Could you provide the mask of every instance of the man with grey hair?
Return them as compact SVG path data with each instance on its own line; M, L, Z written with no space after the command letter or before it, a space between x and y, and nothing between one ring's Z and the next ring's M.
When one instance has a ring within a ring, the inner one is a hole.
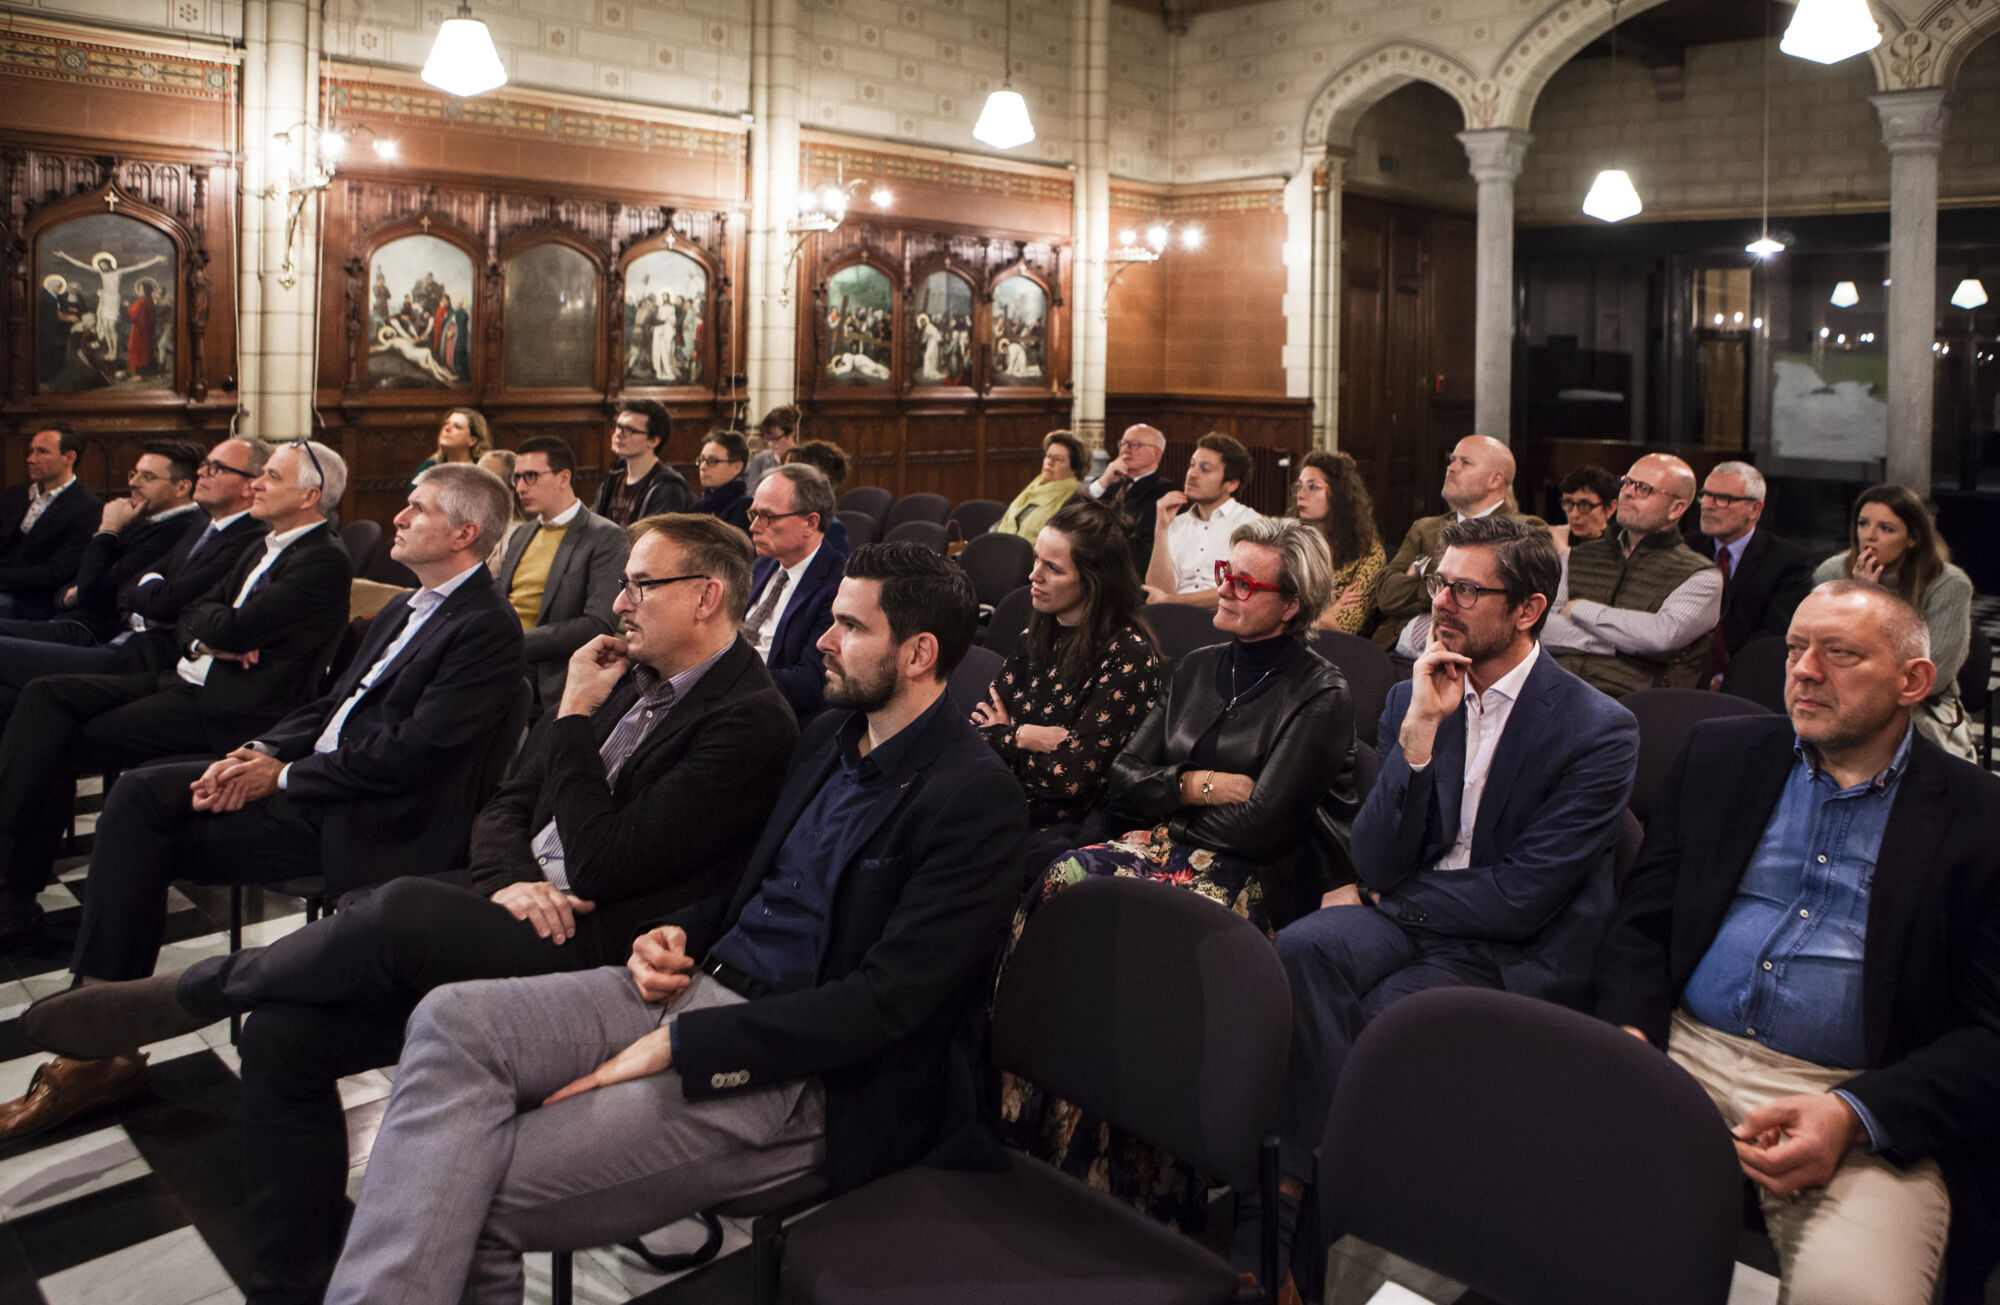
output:
M1766 636L1783 637L1800 602L1812 588L1813 559L1803 550L1760 526L1767 494L1765 478L1754 466L1738 460L1718 463L1708 475L1698 496L1701 536L1695 551L1713 561L1724 585L1720 621L1711 635L1708 673L1718 681L1727 660L1751 639Z
M1732 1133L1741 1169L1757 1186L1790 1301L1926 1305L1943 1273L1945 1301L1979 1302L1994 1259L1995 1193L2000 1191L2000 988L2000 859L1993 854L2000 779L1939 750L1911 727L1911 712L1936 682L1923 617L1888 589L1845 579L1822 585L1801 602L1788 629L1787 716L1728 717L1695 725L1666 779L1596 965L1596 1013L1667 1053L1705 1087Z
M1119 509L1129 539L1136 573L1144 576L1151 558L1158 500L1173 488L1157 473L1166 448L1166 437L1158 428L1142 423L1127 427L1102 475L1086 484L1088 494Z
M750 533L757 557L744 636L764 660L774 680L802 724L823 708L823 655L817 644L831 622L831 608L844 574L846 557L825 543L825 530L833 518L834 500L830 484L815 467L792 462L776 468L758 485L749 511Z

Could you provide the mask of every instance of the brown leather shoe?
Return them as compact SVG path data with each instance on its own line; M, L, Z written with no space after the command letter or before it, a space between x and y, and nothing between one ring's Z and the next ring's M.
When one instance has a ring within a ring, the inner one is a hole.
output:
M25 1096L0 1105L0 1144L10 1143L60 1125L91 1110L126 1104L146 1095L145 1054L129 1054L101 1060L75 1060L58 1057L37 1069Z

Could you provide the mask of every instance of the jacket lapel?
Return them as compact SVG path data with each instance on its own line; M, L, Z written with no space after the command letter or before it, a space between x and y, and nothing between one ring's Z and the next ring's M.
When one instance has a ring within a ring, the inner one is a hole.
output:
M819 587L828 571L833 566L836 555L823 539L817 554L800 578L796 593L784 596L780 601L786 606L782 619L772 632L771 647L776 650L785 638L794 618L800 617L806 606L798 600L798 593L813 592Z
M1886 825L1870 890L1863 962L1863 1019L1866 1065L1879 1065L1890 1023L1899 972L1894 957L1908 955L1917 943L1909 937L1928 884L1939 864L1938 849L1948 828L1950 814L1940 754L1920 736L1912 741L1911 756Z
M1466 743L1466 713L1462 708L1446 719L1435 738L1431 766L1434 771L1433 789L1439 806L1438 846L1426 850L1426 861L1432 860L1449 850L1458 838L1462 809Z
M512 583L520 560L529 543L542 527L538 521L528 523L528 528L511 530L504 554L500 572L497 581L503 592L511 592Z
M1490 839L1513 794L1515 777L1536 757L1543 754L1543 738L1561 714L1552 701L1562 674L1551 656L1538 648L1536 663L1523 685L1520 696L1507 716L1507 723L1491 757L1471 843L1475 863L1479 862L1482 841Z
M537 621L538 625L547 620L551 603L555 598L579 545L579 538L588 508L582 508L570 521L552 559L544 585Z

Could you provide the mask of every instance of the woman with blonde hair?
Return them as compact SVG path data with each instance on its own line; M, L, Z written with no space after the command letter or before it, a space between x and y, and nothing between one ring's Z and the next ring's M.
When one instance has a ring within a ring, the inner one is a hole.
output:
M1014 534L1033 543L1050 520L1076 493L1090 458L1082 443L1068 430L1058 430L1045 435L1042 445L1044 453L1039 474L1016 496L992 528L993 533Z

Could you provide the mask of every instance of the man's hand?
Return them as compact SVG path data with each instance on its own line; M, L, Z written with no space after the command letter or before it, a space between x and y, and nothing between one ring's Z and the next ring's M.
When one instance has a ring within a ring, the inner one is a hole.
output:
M1372 891L1367 893L1367 903L1363 898L1363 890L1358 883L1349 883L1323 894L1321 902L1322 909L1326 908L1347 906L1356 907L1379 902L1381 894Z
M102 507L99 530L116 534L140 516L143 510L143 504L128 496L109 500Z
M58 604L59 608L68 609L74 607L76 603L78 594L78 586L72 585L65 588L59 597Z
M1164 602L1171 601L1173 596L1170 592L1150 584L1142 584L1142 589L1146 603Z
M1156 531L1163 533L1179 513L1180 508L1188 502L1186 494L1180 491L1171 491L1161 497L1156 507Z
M605 634L598 636L575 651L569 659L567 677L558 712L558 716L589 715L601 705L631 665L626 642L617 636Z
M671 1067L670 1026L663 1025L639 1039L592 1072L567 1084L545 1100L542 1105L548 1106L570 1097L604 1086L661 1073Z
M1827 1092L1785 1096L1747 1114L1734 1132L1738 1157L1744 1173L1754 1182L1775 1194L1788 1196L1807 1188L1825 1186L1846 1154L1866 1132L1855 1110L1840 1096Z
M594 910L594 903L564 892L546 881L511 883L491 895L491 900L507 909L515 918L530 923L540 937L560 945L576 935L575 916Z
M285 763L250 748L238 748L210 766L191 785L193 810L220 813L239 810L248 803L268 797L278 791L278 779Z
M1650 1046L1651 1042L1645 1033L1636 1026L1630 1025L1620 1025L1620 1029L1644 1043Z
M248 670L258 664L259 651L254 649L239 653L216 650L197 640L193 646L196 656L207 656L219 661L225 661L237 664Z
M1100 488L1107 492L1131 476L1121 454L1111 460L1098 480Z
M660 926L636 938L626 966L643 998L649 1002L667 1002L680 995L690 984L693 961L686 953L685 931L675 926Z

